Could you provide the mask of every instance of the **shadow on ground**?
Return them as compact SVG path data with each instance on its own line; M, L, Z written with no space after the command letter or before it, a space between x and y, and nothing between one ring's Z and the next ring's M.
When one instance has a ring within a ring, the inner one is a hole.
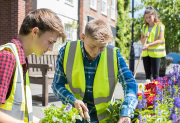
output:
M140 83L145 82L146 79L145 74L144 72L138 72L136 75L135 79L137 83Z

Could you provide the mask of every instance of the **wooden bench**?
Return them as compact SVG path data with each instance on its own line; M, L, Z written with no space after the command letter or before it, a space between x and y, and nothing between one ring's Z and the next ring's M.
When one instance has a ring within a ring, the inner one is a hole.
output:
M32 98L33 100L42 101L42 105L44 106L48 105L49 98L48 93L48 85L51 85L53 81L56 65L56 61L58 53L58 51L47 51L42 57L38 57L34 54L28 56L29 68L29 75L30 83L39 84L43 85L42 86L42 97L41 97L37 95L33 95Z

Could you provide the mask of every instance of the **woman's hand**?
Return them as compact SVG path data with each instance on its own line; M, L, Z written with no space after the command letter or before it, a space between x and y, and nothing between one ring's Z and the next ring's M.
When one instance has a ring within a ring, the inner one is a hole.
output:
M131 123L131 118L126 116L122 116L122 118L121 116L118 122L119 123Z
M142 50L144 50L148 49L150 45L148 44L147 44L143 46Z
M146 38L148 38L150 34L148 31L145 35Z

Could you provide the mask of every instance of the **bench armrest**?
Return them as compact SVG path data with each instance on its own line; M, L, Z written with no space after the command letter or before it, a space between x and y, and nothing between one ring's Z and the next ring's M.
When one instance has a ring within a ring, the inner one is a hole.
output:
M52 68L52 65L44 64L28 64L29 66L29 68L40 68L42 72L42 76L45 77L46 74L47 76L47 73L48 69Z
M31 68L37 68L44 69L48 69L52 68L52 65L44 64L28 64L28 67Z

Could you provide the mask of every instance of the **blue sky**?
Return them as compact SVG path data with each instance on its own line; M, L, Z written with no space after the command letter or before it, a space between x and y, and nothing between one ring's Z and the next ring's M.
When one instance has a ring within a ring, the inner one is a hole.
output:
M139 14L143 15L145 10L145 6L144 8L140 10L135 12L134 15L135 18L137 18ZM134 0L134 7L139 4L141 4L141 0ZM132 0L130 0L130 9L132 9ZM128 14L130 15L131 18L132 16L132 14Z

